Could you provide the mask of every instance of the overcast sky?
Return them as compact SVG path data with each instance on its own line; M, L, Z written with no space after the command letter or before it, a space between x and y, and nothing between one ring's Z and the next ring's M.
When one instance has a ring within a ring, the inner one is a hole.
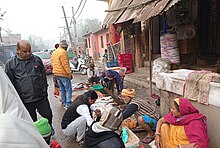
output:
M3 18L3 29L10 29L14 33L18 33L22 34L22 39L30 35L35 35L43 37L44 40L50 39L54 40L58 40L58 38L62 29L57 27L65 26L65 21L63 17L63 12L61 6L63 5L65 9L67 17L71 17L72 13L72 5L76 11L79 5L81 0L62 0L64 1L58 0L0 0L0 4L1 12L6 11L6 12ZM103 11L108 9L108 4L105 2L93 0L87 0L85 7L78 19L83 19L88 18L92 19L96 18L103 21L107 13ZM83 0L82 6L83 4L85 0ZM78 16L78 13L75 15ZM70 22L70 18L68 21Z

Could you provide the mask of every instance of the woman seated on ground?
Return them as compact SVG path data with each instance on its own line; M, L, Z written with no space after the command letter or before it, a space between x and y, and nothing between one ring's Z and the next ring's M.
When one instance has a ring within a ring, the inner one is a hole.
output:
M207 123L206 117L197 110L191 103L188 99L184 98L176 98L173 103L171 107L171 112L160 119L157 123L155 135L155 142L157 146L157 148L178 148L176 147L183 148L208 148L208 143L209 141L207 133Z

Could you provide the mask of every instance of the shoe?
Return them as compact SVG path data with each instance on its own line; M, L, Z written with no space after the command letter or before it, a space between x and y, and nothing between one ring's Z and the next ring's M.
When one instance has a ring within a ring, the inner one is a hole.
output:
M55 131L53 127L51 125L51 136L55 135Z
M66 110L67 110L67 107L66 106L62 107Z

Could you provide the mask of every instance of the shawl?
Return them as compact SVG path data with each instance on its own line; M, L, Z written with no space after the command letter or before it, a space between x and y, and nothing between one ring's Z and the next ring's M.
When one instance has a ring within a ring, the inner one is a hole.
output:
M184 129L188 138L190 142L191 143L195 143L199 145L200 147L201 148L208 148L208 143L209 141L207 131L207 121L206 117L197 110L191 103L188 99L184 98L179 98L179 107L181 116L179 117L174 117L172 113L172 112L164 116L164 119L169 123L172 125L184 126Z

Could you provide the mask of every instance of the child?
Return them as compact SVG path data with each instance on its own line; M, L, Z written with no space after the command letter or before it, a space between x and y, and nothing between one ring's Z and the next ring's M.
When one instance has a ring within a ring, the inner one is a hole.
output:
M51 147L49 148L61 148L61 145L55 140L53 140L51 139L52 133L51 131L52 129L49 123L48 124L48 119L44 118L42 118L40 119L35 122L34 123L35 126L39 131L48 145Z

